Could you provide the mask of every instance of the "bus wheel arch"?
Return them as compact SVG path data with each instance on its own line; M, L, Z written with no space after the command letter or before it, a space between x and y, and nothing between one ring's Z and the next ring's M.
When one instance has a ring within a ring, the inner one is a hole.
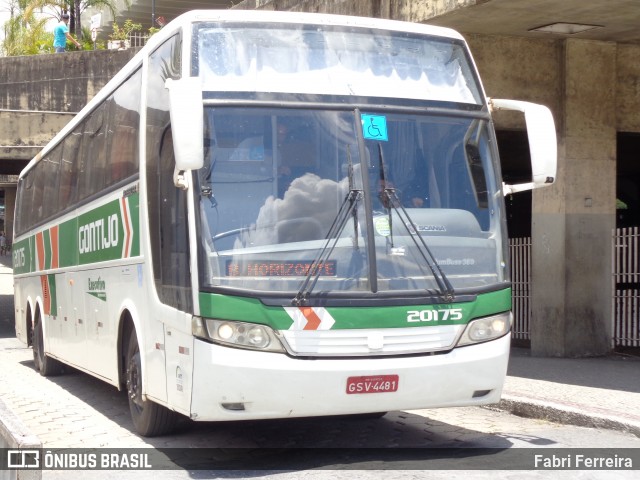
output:
M41 375L46 377L63 373L64 367L62 363L46 354L44 347L44 331L42 311L38 305L35 309L35 314L33 317L31 336L33 355L35 368Z
M119 390L126 390L126 356L130 335L136 335L135 325L131 313L126 308L121 314L118 329L117 347L118 369L118 386Z
M121 384L123 381L129 405L129 409L135 429L141 436L150 437L166 434L173 430L178 420L178 414L171 410L146 398L143 394L143 372L139 345L135 325L129 313L121 323L121 336L119 342L121 350L119 358L122 363L121 367Z

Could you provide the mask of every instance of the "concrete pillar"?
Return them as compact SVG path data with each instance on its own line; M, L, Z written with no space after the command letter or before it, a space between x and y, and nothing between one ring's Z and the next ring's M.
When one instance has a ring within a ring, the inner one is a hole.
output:
M564 46L564 85L563 118L556 118L559 136L559 170L556 184L551 188L534 191L532 207L532 234L533 240L531 349L533 355L573 357L607 354L611 348L611 237L615 222L616 146L616 44L610 43L567 39Z

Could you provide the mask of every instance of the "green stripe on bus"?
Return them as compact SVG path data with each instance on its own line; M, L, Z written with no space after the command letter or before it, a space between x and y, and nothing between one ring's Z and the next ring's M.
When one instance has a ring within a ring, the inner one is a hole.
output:
M68 267L77 265L77 254L78 250L77 239L77 217L61 224L59 230L59 261L60 267Z
M48 229L43 232L44 260L44 269L46 270L51 268L52 253L51 246L51 237L50 232Z
M332 329L398 328L431 325L440 325L463 324L472 319L511 310L511 288L479 295L473 302L432 305L421 305L377 307L326 307L335 321ZM290 328L293 322L290 316L283 307L266 306L256 299L200 292L199 297L201 315L206 318L214 318L228 320L235 320L268 325L277 330L285 330ZM408 321L409 312L431 311L439 311L440 315L434 315L432 321ZM461 315L441 314L446 311L461 311Z
M76 217L59 224L58 235L58 266L62 268L140 256L140 230L139 193L137 192L123 198L119 198ZM38 271L36 263L36 249L35 234L15 243L12 249L14 274L24 274ZM42 231L44 243L44 270L51 269L53 257L50 228Z
M13 268L14 274L28 273L35 271L35 236L33 236L15 243L12 246L12 252Z
M82 215L78 216L78 261L80 265L122 258L122 254L125 237L125 228L120 211L120 201L113 201Z
M56 277L53 273L48 276L48 282L50 298L50 309L51 315L57 315L58 308L57 303L57 298Z

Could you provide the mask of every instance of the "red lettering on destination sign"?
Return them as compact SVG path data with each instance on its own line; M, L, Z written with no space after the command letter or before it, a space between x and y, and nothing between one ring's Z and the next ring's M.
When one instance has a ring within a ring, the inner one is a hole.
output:
M321 262L314 265L314 261L282 261L257 260L241 262L228 261L226 265L226 276L241 276L266 277L278 276L282 277L307 276L311 270L313 275L317 274L321 276L335 276L337 263L334 261Z

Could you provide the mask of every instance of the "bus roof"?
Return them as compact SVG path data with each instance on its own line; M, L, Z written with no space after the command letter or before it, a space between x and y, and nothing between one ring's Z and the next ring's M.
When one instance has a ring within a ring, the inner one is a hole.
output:
M350 26L417 33L463 40L462 35L456 31L449 28L403 21L364 17L330 14L325 14L302 12L254 10L194 10L181 15L171 22L167 26L174 22L226 21L233 22L265 22L298 23L324 25Z

